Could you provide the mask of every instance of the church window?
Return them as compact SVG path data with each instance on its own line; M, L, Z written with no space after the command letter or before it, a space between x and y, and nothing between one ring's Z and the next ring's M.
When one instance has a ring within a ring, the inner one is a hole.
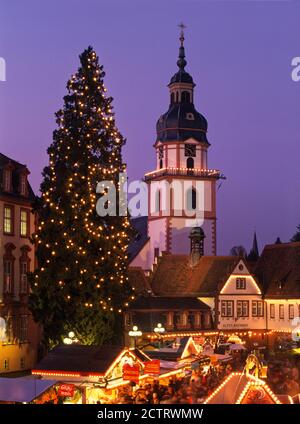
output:
M189 169L193 169L194 167L194 159L190 157L187 159L186 165L188 166L185 166Z
M183 91L181 94L181 102L184 103L190 103L190 93L187 91Z
M192 188L187 191L187 207L188 211L195 211L197 207L197 194L195 188Z
M160 190L157 190L155 196L155 210L156 212L160 212L161 206L161 197Z

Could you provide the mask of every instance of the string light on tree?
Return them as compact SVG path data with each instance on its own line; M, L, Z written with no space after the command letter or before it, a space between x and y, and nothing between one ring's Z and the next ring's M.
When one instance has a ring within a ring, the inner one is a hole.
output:
M111 339L116 332L122 309L133 298L126 275L127 271L127 258L126 253L131 229L127 217L98 217L95 207L97 202L96 189L98 181L110 179L115 185L119 194L119 173L126 172L126 167L122 160L121 150L126 142L116 127L112 107L112 98L107 96L103 79L105 74L93 49L89 47L80 56L81 66L68 82L63 108L56 113L57 128L53 134L53 141L48 149L49 164L43 171L44 180L41 185L41 200L38 206L40 221L34 238L37 248L37 255L39 267L30 278L32 290L30 303L34 318L43 325L46 342L49 346L62 341L71 330L80 343L89 344L100 344Z

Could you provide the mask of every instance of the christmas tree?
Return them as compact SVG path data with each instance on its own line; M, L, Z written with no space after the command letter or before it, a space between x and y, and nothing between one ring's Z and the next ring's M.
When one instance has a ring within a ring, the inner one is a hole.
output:
M112 106L112 98L106 96L103 80L105 74L94 50L90 47L80 55L81 66L68 82L63 108L56 113L56 120L58 127L53 134L53 141L48 149L49 165L43 170L43 181L41 185L41 197L37 210L39 218L37 230L33 237L36 248L38 267L30 277L31 286L30 305L35 320L41 324L43 328L45 342L50 346L60 342L72 331L81 344L100 344L117 339L116 335L120 335L122 310L130 298L134 298L128 284L126 253L131 230L127 216L98 216L96 209L97 200L100 196L96 192L97 183L106 180L115 185L117 197L117 214L120 207L121 189L119 174L125 172L125 165L122 160L121 150L125 140L116 128ZM100 194L106 196L104 188Z

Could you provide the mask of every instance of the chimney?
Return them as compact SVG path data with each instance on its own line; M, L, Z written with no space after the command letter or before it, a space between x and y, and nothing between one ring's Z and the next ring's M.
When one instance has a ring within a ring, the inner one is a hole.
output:
M204 255L204 242L205 234L202 228L200 227L193 227L191 231L189 237L191 241L190 257L190 261L191 265L192 266L196 265L201 257L202 256Z

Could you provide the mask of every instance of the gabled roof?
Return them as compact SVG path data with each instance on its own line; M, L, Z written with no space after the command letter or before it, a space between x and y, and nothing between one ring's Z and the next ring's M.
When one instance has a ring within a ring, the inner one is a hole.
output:
M189 255L178 255L164 254L158 258L158 262L154 269L152 277L151 285L155 294L161 296L215 296L219 291L241 258L234 256L203 256L195 266L190 266L190 259Z
M255 273L260 282L263 287L264 293L266 298L300 298L300 242L294 243L285 243L269 245L265 246L260 258L255 268Z
M149 295L152 291L149 281L149 279L145 274L142 268L140 267L129 267L128 270L128 274L129 282L131 287L134 287L135 293L137 295L141 294L145 295Z
M196 350L193 340L191 337L184 337L180 339L180 344L178 348L168 348L156 350L152 350L146 351L144 352L152 359L159 359L167 361L178 361L181 359L183 359L183 355L185 351L191 343L192 343L195 350ZM198 353L199 352L195 352L194 354Z
M206 404L281 404L281 402L264 381L253 376L244 374L241 372L233 372L222 382L204 402Z
M73 344L71 345L60 345L51 350L46 357L42 359L40 363L37 364L36 370L41 371L51 371L74 372L85 373L92 372L96 372L103 375L115 359L123 350L123 346L86 346Z
M25 197L20 195L18 188L19 188L19 173L27 169L26 165L20 163L8 157L1 153L0 154L0 170L2 171L5 166L9 164L12 166L12 181L13 191L10 193L5 192L2 190L3 178L3 174L4 173L0 172L0 194L5 194L5 196L11 197L18 198L22 197L24 199ZM33 191L28 181L28 198L26 195L26 199L33 201L35 200L35 196Z
M135 234L130 242L127 250L129 263L130 262L138 255L138 254L144 246L149 239L148 234L148 217L146 216L140 216L142 217L133 218L129 221L133 227L135 231Z

